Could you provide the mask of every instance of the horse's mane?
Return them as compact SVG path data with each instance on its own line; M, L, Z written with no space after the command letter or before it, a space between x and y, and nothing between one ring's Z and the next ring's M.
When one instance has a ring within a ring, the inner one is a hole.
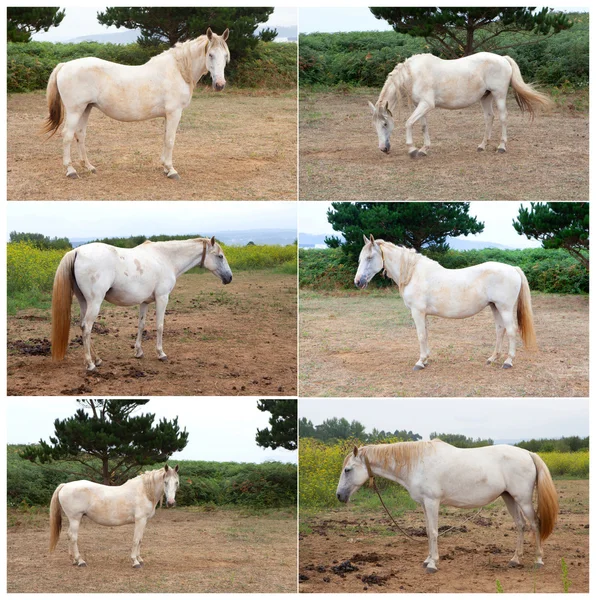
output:
M399 255L400 259L399 270L399 281L395 281L401 294L404 287L409 284L414 273L415 269L419 262L428 262L438 264L437 262L419 253L414 249L399 246L387 241L381 240L375 240L377 244L381 244L390 248L395 249L400 251Z
M387 77L384 85L377 101L377 108L383 107L386 103L391 114L395 116L400 109L403 95L405 94L409 103L411 103L412 83L409 62L412 56L402 63L397 64Z
M162 499L160 498L155 498L155 478L159 475L163 474L165 468L155 469L157 470L146 471L139 475L136 479L140 478L142 480L144 493L149 500L155 505Z
M368 457L370 462L376 464L385 469L394 469L407 472L414 466L427 454L434 451L436 442L444 443L440 440L426 441L404 442L389 444L381 444L365 446L359 449L359 453Z

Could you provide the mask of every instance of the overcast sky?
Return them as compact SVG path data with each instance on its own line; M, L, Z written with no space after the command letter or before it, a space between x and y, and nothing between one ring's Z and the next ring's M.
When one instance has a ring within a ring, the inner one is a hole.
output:
M85 36L126 31L126 29L113 26L107 27L100 24L97 20L97 13L104 11L106 7L66 7L66 15L58 27L53 27L47 32L40 32L33 35L33 39L37 41L48 41L53 42L62 41ZM283 7L276 7L269 20L264 24L268 27L293 26L297 25L297 12L295 8Z
M257 400L249 398L170 398L152 400L133 414L154 413L156 422L165 417L170 420L178 416L179 425L190 433L188 444L184 450L173 455L171 460L188 460L250 462L259 463L269 460L285 462L296 462L296 453L282 449L272 450L260 448L255 441L256 430L267 427L270 413L257 410ZM78 407L74 399L9 399L7 401L7 443L12 444L37 443L40 438L47 440L54 432L53 421L58 418L62 419L73 415Z
M212 235L212 232L228 230L239 231L253 229L296 229L296 202L261 202L257 201L235 202L146 202L142 201L128 202L59 202L7 202L7 234L12 231L42 233L49 237L88 238L97 238L117 236L169 234L193 234Z
M337 7L333 8L327 7L307 7L299 10L300 33L322 32L327 33L357 31L384 31L393 29L385 20L377 20L367 7ZM568 12L575 12L588 11L587 7L580 8L576 7L554 7L558 10Z
M329 418L335 417L358 421L365 425L368 432L375 428L387 431L410 430L428 440L431 432L463 434L472 437L491 438L495 440L511 440L570 436L575 435L584 437L589 434L588 411L588 399L562 399L556 398L520 399L372 399L351 399L326 400L301 399L299 405L299 416L308 418L316 425Z
M479 221L484 222L485 228L481 234L466 236L460 236L461 239L497 243L516 248L541 247L541 242L533 240L529 240L524 236L518 235L512 225L512 220L517 217L520 204L529 207L530 202L498 201L479 201L470 203L470 215L477 217ZM337 234L328 222L326 214L332 203L311 201L307 202L301 201L299 205L299 233L320 234Z

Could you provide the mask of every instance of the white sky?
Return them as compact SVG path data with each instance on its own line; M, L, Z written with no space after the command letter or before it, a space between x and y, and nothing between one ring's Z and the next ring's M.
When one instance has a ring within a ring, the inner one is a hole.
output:
M187 460L249 462L259 463L269 460L285 462L297 462L296 452L281 449L273 450L260 448L255 441L256 429L267 427L270 413L257 410L257 400L252 398L165 398L152 400L133 414L155 413L155 424L162 418L172 419L178 416L178 424L189 432L189 442L182 452L174 454L171 460ZM40 438L47 440L54 432L53 421L58 418L62 419L73 415L78 407L74 399L16 399L8 398L6 411L7 431L7 444L37 443Z
M97 13L104 11L106 7L66 7L66 15L58 27L53 27L47 32L40 32L32 36L35 41L48 41L53 42L62 41L84 36L126 31L125 27L119 29L114 26L108 27L101 25L97 20ZM297 24L297 13L296 8L282 7L277 7L264 25L273 28L279 26L291 26Z
M128 202L90 202L6 202L7 221L6 231L33 232L52 237L87 238L137 235L174 234L190 234L197 233L208 235L216 231L239 231L253 229L296 229L296 202L261 202L257 201L235 202L146 202L142 201Z
M589 435L588 408L588 399L564 399L554 398L526 399L373 399L301 399L299 403L299 418L306 417L316 425L329 418L335 417L358 421L365 425L368 433L375 427L380 430L391 431L406 429L421 435L428 440L431 432L463 434L467 436L505 440L571 436L576 435L583 437Z
M300 25L300 33L311 33L318 32L325 33L359 31L387 31L393 28L384 20L377 20L367 7L332 7L309 7L300 9L299 13ZM566 12L576 12L589 11L588 7L554 7L558 10Z
M485 228L481 234L460 237L468 240L490 242L501 244L515 248L541 247L541 242L533 240L529 240L524 236L518 235L512 225L512 221L517 215L520 204L529 207L530 202L498 201L479 201L470 203L470 215L477 217L479 221L484 222ZM307 202L301 201L299 205L299 233L320 234L337 234L327 220L326 213L332 203L311 201Z

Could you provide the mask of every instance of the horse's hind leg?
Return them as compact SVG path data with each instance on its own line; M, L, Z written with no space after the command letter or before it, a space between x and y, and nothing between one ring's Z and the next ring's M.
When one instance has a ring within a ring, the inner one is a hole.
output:
M513 364L512 363L516 353L516 337L517 329L515 317L513 311L509 308L506 309L497 307L508 337L509 348L508 355L503 365L504 369L512 368Z
M77 299L79 303L80 309L80 325L82 334L83 336L84 329L83 325L85 318L87 310L87 302L84 296L78 287L79 286L75 286L74 292ZM91 352L94 357L95 366L100 366L102 363L102 361L95 352L94 348L91 342Z
M489 93L481 99L480 102L483 108L485 125L485 132L484 137L477 149L479 151L484 151L488 142L491 138L492 132L492 127L494 118L493 105L493 97L491 93Z
M502 153L506 152L507 134L507 118L506 97L499 97L495 99L501 125L501 140L497 150L497 152Z
M535 540L536 549L535 564L536 569L544 566L542 549L538 522L534 508L532 504L532 496L530 493L529 497L522 501L518 498L515 499L520 510L529 523Z
M492 364L498 357L501 351L501 349L505 331L505 328L499 312L495 305L491 303L490 305L495 323L496 331L496 343L494 352L487 360L488 365Z
M181 117L182 111L180 110L176 110L166 115L164 145L162 156L162 160L164 167L164 171L168 178L173 179L180 179L180 177L175 169L174 170L172 159L173 150L177 128Z
M78 545L78 532L82 515L78 518L73 518L69 517L69 530L68 535L70 544L69 545L69 551L73 559L73 565L81 567L86 567L87 565L80 555Z
M96 169L90 162L88 159L85 144L87 123L92 109L92 105L88 105L78 123L75 136L77 140L80 158L81 161L90 172L95 173Z
M74 179L78 178L78 174L72 165L71 156L71 145L79 122L85 110L86 106L84 107L79 107L68 110L66 116L62 133L63 141L63 165L67 168L66 176Z
M145 321L148 307L148 303L141 303L139 309L139 314L138 333L135 345L135 358L142 358L144 354L142 348L142 337L145 326Z
M418 151L413 143L413 125L434 107L430 105L425 101L421 101L406 122L406 144L408 147L408 151L411 158L418 158Z
M87 371L93 371L97 365L93 360L92 356L91 335L93 324L98 316L103 296L95 299L87 306L84 318L81 325L82 329L82 336L85 359Z
M515 523L517 529L518 535L515 553L509 563L509 567L514 567L521 566L521 560L523 556L524 530L524 518L521 510L513 498L508 492L504 492L501 496L506 504L507 508Z

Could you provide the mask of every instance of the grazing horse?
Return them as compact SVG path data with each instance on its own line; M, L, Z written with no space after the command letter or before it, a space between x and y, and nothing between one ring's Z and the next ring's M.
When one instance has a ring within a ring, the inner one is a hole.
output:
M348 502L353 493L375 475L398 483L405 487L413 500L423 506L430 554L423 563L428 573L436 572L439 558L437 537L439 509L441 505L463 508L477 508L493 502L500 496L514 520L518 533L516 549L509 566L520 566L523 553L524 517L529 522L535 539L536 548L535 567L543 567L542 544L553 531L559 510L557 495L548 467L538 455L517 447L501 445L467 449L456 448L436 438L429 442L407 442L356 447L345 459L336 494L340 502ZM537 489L537 514L532 504L533 488Z
M134 523L135 527L131 557L134 568L140 568L144 562L140 555L140 547L147 520L154 516L157 504L166 496L166 506L171 507L175 506L175 496L179 485L178 466L171 470L166 463L164 468L143 473L120 486L107 486L84 480L75 481L58 485L52 497L50 507L50 552L55 550L61 530L63 509L69 520L69 552L75 566L86 567L86 563L80 555L78 545L78 533L81 520L85 516L98 524L106 526L116 526Z
M156 345L159 361L168 360L162 346L165 313L170 294L179 276L195 266L205 268L220 278L224 285L232 282L232 273L221 247L213 237L177 241L155 242L147 241L132 249L119 248L101 243L91 243L70 251L64 255L58 267L54 280L52 302L52 358L56 361L63 360L68 346L73 292L80 305L82 337L87 370L92 371L102 363L96 353L92 358L91 332L103 300L119 306L140 305L138 331L135 347L135 358L143 358L143 351L141 346L148 304L156 303L157 339Z
M496 343L494 353L487 359L487 364L492 364L499 356L505 332L508 336L509 352L502 368L511 368L516 349L516 331L518 326L525 348L536 349L536 343L530 289L525 275L520 268L497 262L488 262L461 269L446 269L436 262L410 249L404 248L382 240L374 240L372 234L368 240L364 235L364 246L360 254L358 268L354 281L357 288L364 289L377 272L384 271L398 286L400 294L415 323L420 346L420 357L413 370L421 370L426 366L430 353L427 334L427 315L458 319L473 316L490 305L496 328Z
M501 140L497 150L501 153L506 152L507 134L507 114L506 99L509 86L513 87L515 98L522 113L528 112L533 119L536 107L549 107L553 104L548 97L523 81L518 65L512 58L484 52L453 60L444 60L430 54L414 55L399 65L389 74L376 104L368 103L373 115L373 123L378 135L379 149L386 154L390 149L390 136L395 126L394 117L404 94L416 108L406 122L406 143L411 158L425 157L431 144L425 115L435 108L461 109L480 101L484 112L485 135L477 150L483 151L491 137L493 118L493 100L496 105L501 125ZM413 142L412 127L420 119L424 138L424 145L418 150Z
M96 169L88 159L85 146L86 129L91 110L94 106L113 119L127 122L144 120L161 117L165 117L165 134L161 160L165 174L171 179L180 178L172 163L172 156L176 133L183 109L189 106L195 86L201 78L209 72L212 78L213 89L220 91L225 87L224 69L230 58L229 50L226 43L229 33L227 28L220 37L208 29L206 35L178 44L140 66L127 66L91 57L77 59L57 65L50 76L46 92L49 114L42 131L53 135L64 121L63 136L63 162L68 178L79 178L72 164L70 147L74 137L77 141L81 161L88 170L95 173Z

